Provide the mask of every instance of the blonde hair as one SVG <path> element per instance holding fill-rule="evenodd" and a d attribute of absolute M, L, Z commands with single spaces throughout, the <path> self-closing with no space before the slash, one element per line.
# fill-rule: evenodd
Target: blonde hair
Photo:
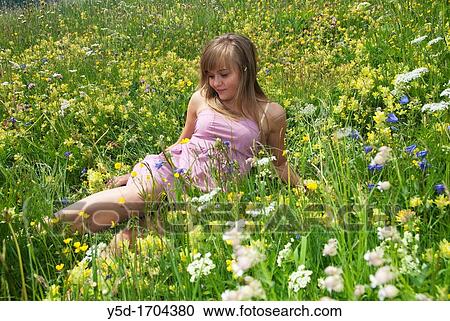
<path fill-rule="evenodd" d="M 235 119 L 243 116 L 247 118 L 255 120 L 260 128 L 259 116 L 263 113 L 260 103 L 269 101 L 267 97 L 257 82 L 256 49 L 253 43 L 247 37 L 232 33 L 228 33 L 215 38 L 206 45 L 203 51 L 200 61 L 200 82 L 199 86 L 209 105 L 215 110 L 227 116 Z M 233 113 L 224 106 L 214 89 L 209 85 L 208 76 L 208 72 L 224 66 L 231 68 L 238 68 L 240 75 L 240 81 L 236 96 L 236 105 L 237 109 L 240 114 Z"/>

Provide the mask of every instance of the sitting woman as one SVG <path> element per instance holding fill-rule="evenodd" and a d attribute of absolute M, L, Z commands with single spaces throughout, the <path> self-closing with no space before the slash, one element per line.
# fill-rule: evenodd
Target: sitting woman
<path fill-rule="evenodd" d="M 135 213 L 142 213 L 146 202 L 159 200 L 163 192 L 170 198 L 174 198 L 175 185 L 180 181 L 176 178 L 182 176 L 185 183 L 192 184 L 207 193 L 218 186 L 219 182 L 231 177 L 242 176 L 250 170 L 251 164 L 245 161 L 253 157 L 261 146 L 266 146 L 274 156 L 273 163 L 279 176 L 284 182 L 294 185 L 300 184 L 299 177 L 290 167 L 283 153 L 286 125 L 286 112 L 279 104 L 269 101 L 257 81 L 256 50 L 254 44 L 246 37 L 235 34 L 225 34 L 214 39 L 205 47 L 200 62 L 201 75 L 199 88 L 192 96 L 189 102 L 185 126 L 177 142 L 158 155 L 147 155 L 143 161 L 135 165 L 131 173 L 117 178 L 114 183 L 116 187 L 93 194 L 61 210 L 55 214 L 62 222 L 69 222 L 74 230 L 82 232 L 96 232 L 108 228 L 113 224 L 127 220 Z M 120 232 L 120 239 L 131 239 L 135 236 L 130 229 Z"/>

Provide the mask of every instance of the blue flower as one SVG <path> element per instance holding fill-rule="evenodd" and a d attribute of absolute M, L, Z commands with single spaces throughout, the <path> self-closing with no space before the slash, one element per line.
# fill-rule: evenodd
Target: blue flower
<path fill-rule="evenodd" d="M 387 117 L 386 121 L 390 123 L 397 123 L 398 121 L 398 120 L 397 116 L 393 113 L 389 113 Z"/>
<path fill-rule="evenodd" d="M 373 149 L 373 147 L 371 146 L 364 146 L 364 151 L 366 154 L 372 151 Z"/>
<path fill-rule="evenodd" d="M 164 162 L 165 161 L 160 160 L 156 161 L 154 165 L 155 165 L 155 168 L 159 170 L 162 166 L 163 166 Z"/>
<path fill-rule="evenodd" d="M 369 183 L 368 185 L 368 189 L 371 190 L 375 187 L 375 184 Z"/>
<path fill-rule="evenodd" d="M 9 119 L 12 124 L 14 124 L 18 121 L 13 117 L 12 117 Z"/>
<path fill-rule="evenodd" d="M 402 105 L 408 104 L 409 102 L 410 101 L 408 96 L 406 95 L 402 95 L 404 96 L 400 97 L 399 103 Z"/>
<path fill-rule="evenodd" d="M 227 140 L 222 142 L 224 143 L 223 144 L 228 148 L 231 146 L 231 142 Z"/>
<path fill-rule="evenodd" d="M 408 146 L 405 148 L 405 152 L 410 153 L 408 154 L 412 154 L 414 150 L 415 150 L 417 146 L 415 144 L 411 144 L 413 145 Z"/>
<path fill-rule="evenodd" d="M 87 172 L 87 168 L 85 167 L 83 167 L 81 171 L 81 176 L 85 175 Z"/>
<path fill-rule="evenodd" d="M 372 174 L 375 171 L 381 171 L 383 169 L 383 165 L 379 164 L 373 164 L 375 165 L 369 164 L 368 167 L 369 170 Z"/>
<path fill-rule="evenodd" d="M 175 172 L 179 174 L 181 174 L 185 173 L 185 169 L 183 168 L 179 168 L 175 169 Z"/>
<path fill-rule="evenodd" d="M 64 156 L 68 158 L 69 157 L 70 157 L 72 153 L 68 151 L 67 150 L 64 154 Z"/>
<path fill-rule="evenodd" d="M 355 129 L 352 129 L 349 135 L 349 137 L 353 138 L 354 139 L 361 139 L 361 137 L 359 131 Z"/>
<path fill-rule="evenodd" d="M 420 151 L 416 153 L 416 156 L 420 158 L 424 158 L 428 153 L 428 151 L 426 150 L 422 150 L 424 151 Z"/>
<path fill-rule="evenodd" d="M 421 170 L 424 171 L 429 167 L 431 166 L 425 158 L 424 158 L 418 163 L 420 164 L 418 164 Z"/>
<path fill-rule="evenodd" d="M 443 184 L 438 184 L 434 186 L 434 188 L 437 194 L 443 194 L 445 191 L 445 185 Z"/>

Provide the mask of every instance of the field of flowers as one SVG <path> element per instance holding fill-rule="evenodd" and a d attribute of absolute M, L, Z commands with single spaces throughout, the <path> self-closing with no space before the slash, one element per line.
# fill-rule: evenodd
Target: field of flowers
<path fill-rule="evenodd" d="M 450 279 L 450 161 L 450 10 L 446 0 L 302 1 L 160 0 L 84 0 L 53 2 L 39 1 L 20 7 L 0 7 L 0 257 L 0 300 L 9 300 L 339 300 L 448 300 Z M 132 165 L 149 153 L 158 153 L 177 139 L 183 125 L 187 103 L 198 82 L 197 64 L 205 42 L 224 32 L 243 33 L 253 40 L 258 49 L 260 70 L 257 78 L 270 98 L 285 107 L 288 116 L 287 157 L 304 180 L 304 187 L 292 188 L 281 183 L 264 152 L 255 159 L 251 175 L 242 182 L 230 184 L 228 193 L 217 189 L 204 196 L 195 191 L 179 198 L 181 206 L 167 203 L 148 213 L 150 221 L 159 221 L 166 232 L 149 231 L 119 256 L 105 256 L 103 249 L 125 224 L 116 224 L 107 232 L 82 235 L 69 233 L 51 215 L 65 205 L 104 188 L 111 177 L 129 172 Z"/>

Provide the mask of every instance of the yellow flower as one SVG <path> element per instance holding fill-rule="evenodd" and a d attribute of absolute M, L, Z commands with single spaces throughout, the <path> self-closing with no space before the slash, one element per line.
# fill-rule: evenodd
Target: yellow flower
<path fill-rule="evenodd" d="M 449 242 L 445 239 L 441 241 L 439 245 L 439 249 L 441 257 L 444 258 L 449 259 L 450 257 L 450 242 Z"/>
<path fill-rule="evenodd" d="M 84 219 L 90 218 L 89 217 L 89 216 L 86 212 L 82 210 L 82 211 L 79 212 L 78 215 L 79 216 L 83 218 Z"/>
<path fill-rule="evenodd" d="M 373 118 L 376 124 L 379 125 L 379 124 L 384 123 L 387 118 L 387 117 L 383 111 L 379 111 L 379 110 L 375 112 L 375 116 L 373 116 Z"/>
<path fill-rule="evenodd" d="M 57 271 L 61 271 L 64 267 L 64 264 L 62 263 L 57 265 L 55 266 L 57 267 L 55 267 Z"/>
<path fill-rule="evenodd" d="M 191 140 L 188 138 L 183 138 L 180 142 L 180 144 L 185 144 L 189 142 Z"/>
<path fill-rule="evenodd" d="M 116 221 L 112 220 L 111 223 L 111 228 L 115 228 L 117 225 Z"/>
<path fill-rule="evenodd" d="M 62 241 L 66 244 L 69 244 L 72 240 L 72 238 L 67 238 Z"/>
<path fill-rule="evenodd" d="M 307 189 L 313 191 L 317 190 L 318 187 L 318 183 L 314 180 L 305 180 L 304 183 Z"/>
<path fill-rule="evenodd" d="M 288 153 L 288 150 L 283 150 L 282 155 L 284 157 L 286 157 Z"/>
<path fill-rule="evenodd" d="M 81 245 L 82 244 L 78 241 L 74 243 L 73 246 L 74 248 L 78 249 Z"/>
<path fill-rule="evenodd" d="M 137 172 L 136 171 L 132 171 L 131 173 L 131 177 L 136 177 L 137 176 Z"/>
<path fill-rule="evenodd" d="M 305 143 L 310 141 L 310 136 L 307 134 L 303 136 L 302 141 L 305 142 Z"/>
<path fill-rule="evenodd" d="M 397 213 L 396 220 L 404 224 L 408 222 L 414 217 L 416 213 L 413 211 L 409 209 L 405 210 L 401 210 Z"/>
<path fill-rule="evenodd" d="M 418 206 L 422 205 L 423 201 L 422 203 L 422 200 L 418 197 L 417 196 L 410 199 L 410 206 L 414 208 L 414 207 L 418 207 Z"/>
<path fill-rule="evenodd" d="M 118 200 L 118 203 L 121 204 L 125 204 L 125 202 L 126 202 L 124 197 L 120 197 Z"/>
<path fill-rule="evenodd" d="M 89 246 L 87 244 L 83 244 L 80 248 L 80 249 L 82 252 L 86 252 L 88 250 Z"/>
<path fill-rule="evenodd" d="M 227 268 L 226 268 L 228 272 L 232 272 L 232 264 L 234 260 L 231 260 L 227 259 L 226 262 Z"/>
<path fill-rule="evenodd" d="M 119 162 L 116 162 L 114 166 L 116 170 L 120 170 L 123 166 L 123 164 Z"/>
<path fill-rule="evenodd" d="M 181 175 L 177 172 L 175 172 L 174 175 L 175 178 L 179 178 L 180 176 Z"/>
<path fill-rule="evenodd" d="M 442 209 L 447 206 L 450 205 L 450 201 L 449 200 L 444 194 L 440 194 L 434 201 L 435 205 L 440 209 Z"/>

